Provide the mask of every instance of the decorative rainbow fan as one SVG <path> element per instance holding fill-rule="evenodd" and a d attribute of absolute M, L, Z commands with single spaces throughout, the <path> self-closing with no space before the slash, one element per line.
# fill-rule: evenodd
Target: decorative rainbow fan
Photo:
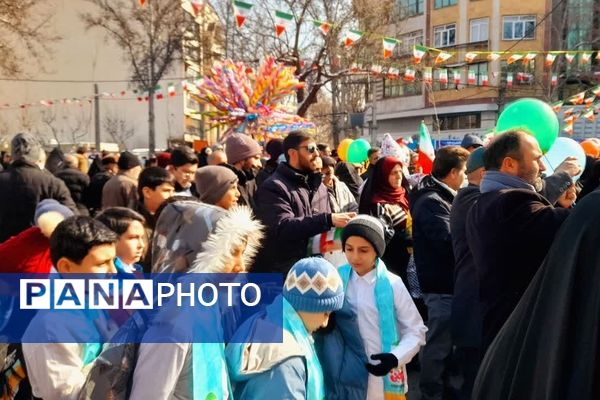
<path fill-rule="evenodd" d="M 256 72 L 251 68 L 242 63 L 229 60 L 214 63 L 210 74 L 203 79 L 197 81 L 195 87 L 184 83 L 184 88 L 189 91 L 192 97 L 201 103 L 211 106 L 212 110 L 202 113 L 210 118 L 210 124 L 214 126 L 225 126 L 229 127 L 224 137 L 235 131 L 243 131 L 254 136 L 258 139 L 263 139 L 280 136 L 284 133 L 297 129 L 314 129 L 314 124 L 296 114 L 282 103 L 290 96 L 295 95 L 295 90 L 303 87 L 304 83 L 297 80 L 293 73 L 294 68 L 277 62 L 271 57 L 267 57 Z"/>

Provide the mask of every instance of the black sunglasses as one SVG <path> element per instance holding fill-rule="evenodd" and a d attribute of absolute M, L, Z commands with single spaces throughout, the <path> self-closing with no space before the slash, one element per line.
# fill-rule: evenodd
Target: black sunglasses
<path fill-rule="evenodd" d="M 298 146 L 298 148 L 302 148 L 306 149 L 310 154 L 314 153 L 318 150 L 316 145 L 312 145 L 310 146 Z"/>

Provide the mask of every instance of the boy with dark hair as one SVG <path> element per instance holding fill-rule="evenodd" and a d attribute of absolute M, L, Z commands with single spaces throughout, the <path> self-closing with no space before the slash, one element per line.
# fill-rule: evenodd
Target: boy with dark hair
<path fill-rule="evenodd" d="M 88 368 L 100 353 L 103 344 L 107 338 L 102 337 L 101 330 L 108 330 L 108 322 L 105 314 L 99 312 L 93 327 L 83 310 L 73 310 L 69 315 L 69 324 L 60 323 L 50 310 L 38 313 L 31 322 L 24 335 L 23 353 L 27 367 L 27 374 L 35 397 L 51 400 L 56 399 L 76 399 L 85 381 Z M 99 274 L 114 273 L 115 244 L 117 240 L 117 235 L 99 222 L 89 217 L 75 216 L 66 219 L 58 225 L 50 239 L 50 253 L 52 262 L 60 274 L 76 273 L 81 274 L 95 273 Z M 83 343 L 77 339 L 82 334 L 90 335 L 90 332 L 81 332 L 82 323 L 95 330 L 93 342 Z M 64 343 L 40 343 L 42 337 L 51 338 L 65 338 Z"/>
<path fill-rule="evenodd" d="M 175 187 L 177 183 L 173 175 L 168 171 L 159 167 L 150 167 L 143 170 L 138 179 L 138 189 L 139 201 L 136 209 L 146 220 L 147 226 L 154 230 L 155 222 L 155 214 L 160 205 L 166 200 L 174 195 L 175 191 Z"/>
<path fill-rule="evenodd" d="M 135 211 L 121 207 L 114 207 L 105 210 L 95 218 L 102 223 L 112 231 L 118 235 L 118 240 L 116 244 L 116 253 L 115 266 L 118 272 L 127 273 L 132 273 L 141 270 L 140 266 L 136 265 L 144 255 L 148 240 L 144 224 L 145 222 L 144 217 Z"/>
<path fill-rule="evenodd" d="M 182 146 L 173 150 L 171 154 L 170 163 L 168 170 L 172 173 L 176 180 L 175 189 L 175 194 L 197 197 L 198 195 L 195 187 L 194 180 L 195 173 L 198 167 L 199 161 L 192 149 L 187 146 Z"/>

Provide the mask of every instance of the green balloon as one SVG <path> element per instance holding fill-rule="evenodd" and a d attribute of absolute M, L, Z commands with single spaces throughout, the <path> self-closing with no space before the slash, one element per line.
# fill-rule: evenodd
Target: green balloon
<path fill-rule="evenodd" d="M 347 157 L 348 162 L 353 163 L 362 163 L 368 159 L 368 151 L 371 147 L 369 142 L 364 139 L 358 139 L 353 141 L 348 148 Z"/>
<path fill-rule="evenodd" d="M 204 400 L 217 400 L 217 397 L 215 393 L 211 392 L 206 396 L 206 399 Z"/>
<path fill-rule="evenodd" d="M 543 153 L 545 153 L 550 149 L 557 138 L 559 133 L 559 122 L 557 117 L 550 105 L 540 100 L 531 98 L 524 98 L 516 101 L 507 106 L 501 114 L 496 125 L 496 134 L 500 134 L 509 130 L 522 130 L 535 137 L 537 140 Z"/>

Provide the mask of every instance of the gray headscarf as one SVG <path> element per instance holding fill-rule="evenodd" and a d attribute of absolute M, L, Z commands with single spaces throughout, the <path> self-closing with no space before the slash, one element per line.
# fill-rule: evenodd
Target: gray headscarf
<path fill-rule="evenodd" d="M 41 144 L 35 136 L 29 133 L 19 133 L 12 138 L 11 145 L 11 153 L 14 161 L 21 160 L 36 164 L 39 161 L 42 148 Z"/>
<path fill-rule="evenodd" d="M 195 177 L 196 188 L 199 196 L 199 200 L 208 204 L 216 204 L 230 188 L 234 184 L 238 183 L 238 179 L 235 173 L 228 168 L 223 166 L 204 166 L 197 170 Z"/>

